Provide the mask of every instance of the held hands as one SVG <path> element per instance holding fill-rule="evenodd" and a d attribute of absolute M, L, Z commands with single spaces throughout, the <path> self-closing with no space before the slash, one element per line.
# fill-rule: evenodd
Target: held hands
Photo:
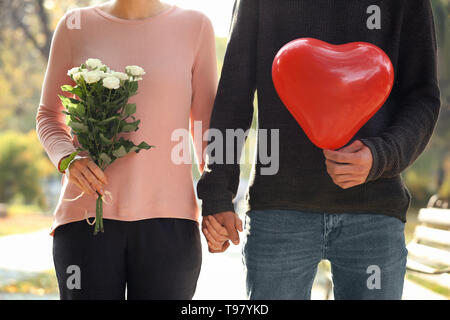
<path fill-rule="evenodd" d="M 357 140 L 348 146 L 337 151 L 327 150 L 323 150 L 326 160 L 327 173 L 330 175 L 334 183 L 344 189 L 350 188 L 364 183 L 365 182 L 373 164 L 373 158 L 370 149 L 359 140 Z"/>
<path fill-rule="evenodd" d="M 104 188 L 107 184 L 107 180 L 105 175 L 103 171 L 88 157 L 77 156 L 70 164 L 66 171 L 68 179 L 73 183 L 77 185 L 81 190 L 90 195 L 95 196 L 97 192 L 104 196 L 105 194 Z"/>
<path fill-rule="evenodd" d="M 202 224 L 202 231 L 207 241 L 209 252 L 214 253 L 224 252 L 230 246 L 229 239 L 236 245 L 239 244 L 239 236 L 238 231 L 243 231 L 242 222 L 236 213 L 229 211 L 203 217 Z"/>

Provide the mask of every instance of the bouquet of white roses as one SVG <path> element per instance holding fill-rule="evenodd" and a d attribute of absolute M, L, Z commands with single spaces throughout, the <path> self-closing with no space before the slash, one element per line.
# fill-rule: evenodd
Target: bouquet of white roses
<path fill-rule="evenodd" d="M 124 72 L 117 72 L 112 70 L 98 59 L 88 59 L 85 63 L 68 71 L 68 75 L 74 80 L 76 86 L 67 85 L 61 86 L 62 90 L 74 94 L 73 98 L 69 98 L 63 95 L 59 96 L 66 110 L 62 111 L 67 117 L 67 125 L 71 127 L 72 133 L 76 135 L 80 145 L 74 153 L 61 161 L 60 169 L 65 170 L 75 155 L 82 151 L 87 151 L 91 159 L 103 170 L 116 160 L 132 152 L 138 153 L 142 148 L 147 150 L 152 147 L 145 142 L 135 145 L 132 141 L 122 138 L 118 139 L 118 134 L 122 132 L 130 132 L 137 131 L 140 120 L 136 120 L 133 115 L 136 111 L 136 104 L 128 104 L 129 97 L 137 94 L 138 84 L 145 72 L 140 66 L 127 66 Z M 103 196 L 97 192 L 96 213 L 94 235 L 100 231 L 104 232 L 103 225 Z"/>

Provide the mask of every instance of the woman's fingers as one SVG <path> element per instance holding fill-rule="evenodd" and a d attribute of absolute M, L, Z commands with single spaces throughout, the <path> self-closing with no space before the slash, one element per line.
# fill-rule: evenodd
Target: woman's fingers
<path fill-rule="evenodd" d="M 212 225 L 212 223 L 209 217 L 204 217 L 202 223 L 202 230 L 208 244 L 208 248 L 209 252 L 213 253 L 217 253 L 224 252 L 230 245 L 229 241 L 227 237 L 218 233 L 216 229 Z M 214 220 L 219 226 L 216 225 L 216 228 L 222 228 L 226 230 L 219 224 L 217 220 Z"/>
<path fill-rule="evenodd" d="M 76 185 L 79 189 L 84 191 L 84 189 L 76 177 L 73 177 L 70 179 L 69 180 Z"/>
<path fill-rule="evenodd" d="M 222 244 L 222 242 L 215 239 L 214 238 L 211 234 L 207 228 L 203 228 L 202 230 L 208 243 L 208 245 L 212 247 L 212 248 L 217 250 L 221 248 Z"/>
<path fill-rule="evenodd" d="M 223 245 L 221 251 L 222 252 L 223 252 L 230 246 L 230 242 L 228 241 L 226 241 Z"/>
<path fill-rule="evenodd" d="M 72 162 L 67 170 L 69 174 L 68 175 L 69 180 L 75 183 L 79 187 L 86 193 L 95 196 L 97 192 L 100 194 L 104 195 L 104 186 L 103 181 L 98 179 L 96 174 L 94 174 L 91 170 L 96 171 L 95 166 L 101 171 L 101 170 L 90 158 L 86 157 L 82 157 L 77 159 Z M 107 178 L 100 173 L 98 173 L 101 179 Z"/>
<path fill-rule="evenodd" d="M 220 253 L 226 251 L 226 249 L 230 246 L 230 242 L 228 241 L 227 241 L 223 244 L 222 248 L 217 250 L 212 248 L 209 244 L 208 242 L 208 248 L 210 253 Z"/>
<path fill-rule="evenodd" d="M 80 170 L 84 177 L 96 191 L 103 195 L 104 191 L 103 189 L 103 185 L 101 181 L 97 179 L 87 166 L 83 166 Z"/>
<path fill-rule="evenodd" d="M 222 241 L 217 241 L 211 234 L 207 228 L 202 229 L 203 233 L 204 234 L 208 244 L 208 247 L 213 250 L 216 250 L 216 252 L 223 252 L 229 245 L 230 244 L 226 245 L 226 243 L 230 242 L 228 240 Z"/>
<path fill-rule="evenodd" d="M 82 186 L 82 190 L 86 193 L 91 195 L 95 195 L 95 190 L 91 187 L 89 183 L 84 177 L 81 173 L 81 172 L 73 170 L 71 173 L 72 178 L 76 178 L 81 186 Z"/>
<path fill-rule="evenodd" d="M 97 178 L 98 179 L 105 185 L 108 183 L 107 180 L 106 176 L 102 170 L 92 161 L 89 161 L 87 164 L 89 169 L 94 173 Z"/>

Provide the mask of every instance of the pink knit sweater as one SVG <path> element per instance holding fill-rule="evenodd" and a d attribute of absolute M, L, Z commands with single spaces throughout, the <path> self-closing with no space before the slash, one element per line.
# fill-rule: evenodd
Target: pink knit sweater
<path fill-rule="evenodd" d="M 172 134 L 176 129 L 190 130 L 193 121 L 202 121 L 202 135 L 208 127 L 217 87 L 217 74 L 214 32 L 210 20 L 199 12 L 172 6 L 156 16 L 143 19 L 131 20 L 115 17 L 94 6 L 68 11 L 59 22 L 54 33 L 49 60 L 36 117 L 36 129 L 39 139 L 56 169 L 61 159 L 77 149 L 77 138 L 70 135 L 70 129 L 65 123 L 65 115 L 57 94 L 61 94 L 60 85 L 71 84 L 72 80 L 67 75 L 68 69 L 79 65 L 89 58 L 97 58 L 116 71 L 123 71 L 126 65 L 140 65 L 147 73 L 139 83 L 138 94 L 129 100 L 137 105 L 136 118 L 141 120 L 139 131 L 121 134 L 137 144 L 144 141 L 157 147 L 129 154 L 110 165 L 105 171 L 108 181 L 106 188 L 113 196 L 111 203 L 103 205 L 104 218 L 129 221 L 160 217 L 183 218 L 197 221 L 199 214 L 192 179 L 191 164 L 177 164 L 172 161 L 172 149 L 181 142 L 171 140 Z M 95 196 L 85 195 L 72 202 L 63 200 L 77 197 L 82 191 L 62 174 L 62 189 L 54 214 L 54 221 L 50 234 L 60 225 L 84 219 L 86 209 L 89 217 L 95 217 Z M 201 137 L 193 137 L 197 158 L 201 159 L 202 149 L 206 144 Z"/>

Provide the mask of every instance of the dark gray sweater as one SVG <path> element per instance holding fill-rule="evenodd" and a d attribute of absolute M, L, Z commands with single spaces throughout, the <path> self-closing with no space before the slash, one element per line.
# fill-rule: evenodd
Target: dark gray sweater
<path fill-rule="evenodd" d="M 429 0 L 241 0 L 236 2 L 231 32 L 210 126 L 225 132 L 225 128 L 248 130 L 252 120 L 254 92 L 258 93 L 258 124 L 261 129 L 279 129 L 280 141 L 279 172 L 275 175 L 260 175 L 261 161 L 257 160 L 255 175 L 249 190 L 249 204 L 251 209 L 286 209 L 312 212 L 349 213 L 374 213 L 393 216 L 405 221 L 411 197 L 400 175 L 423 151 L 433 133 L 440 109 L 440 95 L 437 78 L 437 49 L 432 11 Z M 395 83 L 389 99 L 368 123 L 360 129 L 352 141 L 359 139 L 370 148 L 373 156 L 373 165 L 365 184 L 342 190 L 327 173 L 323 151 L 312 144 L 296 121 L 284 106 L 275 91 L 271 76 L 272 61 L 280 48 L 288 42 L 301 37 L 312 37 L 334 44 L 362 41 L 377 45 L 389 55 L 395 70 Z M 202 176 L 197 188 L 199 198 L 203 200 L 202 215 L 234 210 L 232 201 L 236 194 L 239 181 L 239 166 L 235 160 L 234 165 L 208 163 L 208 169 Z M 367 28 L 368 8 L 372 4 L 381 8 L 381 29 L 371 29 Z"/>

